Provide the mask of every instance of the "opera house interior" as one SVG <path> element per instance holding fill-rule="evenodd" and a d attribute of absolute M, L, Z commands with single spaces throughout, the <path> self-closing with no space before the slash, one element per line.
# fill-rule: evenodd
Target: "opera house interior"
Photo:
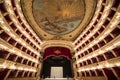
<path fill-rule="evenodd" d="M 0 0 L 0 80 L 120 80 L 120 0 Z"/>

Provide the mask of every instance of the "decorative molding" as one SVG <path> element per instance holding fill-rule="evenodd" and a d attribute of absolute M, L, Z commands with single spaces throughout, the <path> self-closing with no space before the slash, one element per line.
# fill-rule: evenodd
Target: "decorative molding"
<path fill-rule="evenodd" d="M 72 44 L 73 43 L 69 41 L 57 40 L 50 40 L 48 41 L 44 41 L 42 45 L 40 46 L 42 47 L 41 52 L 44 52 L 45 49 L 49 47 L 60 46 L 61 47 L 65 47 L 69 49 L 70 49 L 71 53 L 74 53 L 74 47 L 73 49 L 74 45 Z"/>

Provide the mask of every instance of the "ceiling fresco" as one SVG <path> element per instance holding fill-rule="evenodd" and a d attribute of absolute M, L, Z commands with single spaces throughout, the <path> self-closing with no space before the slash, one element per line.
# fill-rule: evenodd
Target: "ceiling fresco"
<path fill-rule="evenodd" d="M 33 13 L 35 20 L 41 29 L 42 29 L 48 33 L 51 34 L 59 35 L 60 34 L 65 34 L 69 33 L 77 28 L 81 22 L 83 18 L 85 13 L 85 9 L 84 0 L 58 0 L 60 1 L 56 0 L 34 0 L 33 3 Z"/>

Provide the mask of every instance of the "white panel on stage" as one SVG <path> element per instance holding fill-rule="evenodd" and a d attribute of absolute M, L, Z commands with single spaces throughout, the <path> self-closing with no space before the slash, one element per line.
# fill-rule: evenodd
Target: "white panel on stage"
<path fill-rule="evenodd" d="M 63 78 L 63 67 L 51 67 L 51 78 Z"/>

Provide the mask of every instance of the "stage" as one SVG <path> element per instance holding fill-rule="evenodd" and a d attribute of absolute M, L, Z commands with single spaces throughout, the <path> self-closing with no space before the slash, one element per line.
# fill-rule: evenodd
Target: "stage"
<path fill-rule="evenodd" d="M 75 80 L 72 78 L 44 78 L 46 79 L 41 79 L 44 80 Z"/>

